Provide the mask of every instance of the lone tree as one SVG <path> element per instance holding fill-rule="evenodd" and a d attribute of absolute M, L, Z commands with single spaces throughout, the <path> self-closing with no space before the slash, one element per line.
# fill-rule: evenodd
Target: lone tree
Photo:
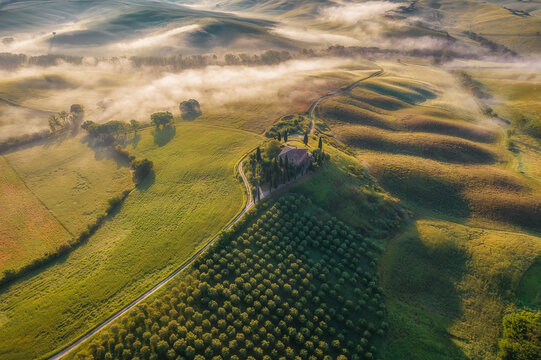
<path fill-rule="evenodd" d="M 319 138 L 319 142 L 318 146 L 319 150 L 322 150 L 323 145 L 321 135 Z"/>
<path fill-rule="evenodd" d="M 155 124 L 158 129 L 161 125 L 165 126 L 171 124 L 173 120 L 173 115 L 169 112 L 159 112 L 151 115 L 151 122 Z"/>
<path fill-rule="evenodd" d="M 256 153 L 256 157 L 257 161 L 261 161 L 262 159 L 261 155 L 261 151 L 259 147 L 257 147 Z"/>
<path fill-rule="evenodd" d="M 283 139 L 284 137 L 284 142 L 287 142 L 288 140 L 288 132 L 286 129 L 284 132 Z"/>
<path fill-rule="evenodd" d="M 134 172 L 134 180 L 136 184 L 140 183 L 147 176 L 152 172 L 153 168 L 153 162 L 149 160 L 145 159 L 141 159 L 143 160 L 134 160 L 131 165 L 131 167 Z"/>
<path fill-rule="evenodd" d="M 135 136 L 137 134 L 137 130 L 140 126 L 140 123 L 137 121 L 133 119 L 130 122 L 130 128 L 134 133 Z"/>
<path fill-rule="evenodd" d="M 305 145 L 308 145 L 308 139 L 309 141 L 308 137 L 308 134 L 309 133 L 305 132 L 303 141 Z"/>
<path fill-rule="evenodd" d="M 202 115 L 199 102 L 195 99 L 191 99 L 189 100 L 181 102 L 179 107 L 181 114 L 182 119 L 187 120 L 193 120 L 198 117 Z"/>

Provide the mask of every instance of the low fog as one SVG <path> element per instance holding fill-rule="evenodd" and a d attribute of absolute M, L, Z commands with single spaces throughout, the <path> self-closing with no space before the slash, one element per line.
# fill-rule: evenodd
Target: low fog
<path fill-rule="evenodd" d="M 286 96 L 289 89 L 304 83 L 314 75 L 354 65 L 354 59 L 321 58 L 312 60 L 293 60 L 278 65 L 268 66 L 210 66 L 200 69 L 191 69 L 175 73 L 157 70 L 153 68 L 136 68 L 126 59 L 115 64 L 100 62 L 93 64 L 91 59 L 87 59 L 84 65 L 79 66 L 67 64 L 45 69 L 41 68 L 24 68 L 18 71 L 0 73 L 0 82 L 25 84 L 31 90 L 17 104 L 44 112 L 25 115 L 27 121 L 18 120 L 16 126 L 9 118 L 18 111 L 20 116 L 25 108 L 0 104 L 0 109 L 4 109 L 5 114 L 0 113 L 0 132 L 2 138 L 26 132 L 38 130 L 37 122 L 42 128 L 47 126 L 47 112 L 56 112 L 69 109 L 71 104 L 78 103 L 84 105 L 86 112 L 86 119 L 101 122 L 112 120 L 128 121 L 132 119 L 147 122 L 151 113 L 166 110 L 178 113 L 179 102 L 192 98 L 199 100 L 204 108 L 218 108 L 227 104 L 248 101 L 261 102 L 263 98 L 278 101 L 281 96 Z"/>

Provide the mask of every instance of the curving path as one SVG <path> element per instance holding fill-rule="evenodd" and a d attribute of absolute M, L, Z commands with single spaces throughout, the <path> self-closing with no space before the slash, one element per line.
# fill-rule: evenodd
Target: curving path
<path fill-rule="evenodd" d="M 375 77 L 379 76 L 383 74 L 383 70 L 381 67 L 378 71 L 362 79 L 356 81 L 345 88 L 339 90 L 322 96 L 315 100 L 312 104 L 308 110 L 308 116 L 311 121 L 310 130 L 309 134 L 311 135 L 314 131 L 314 127 L 315 123 L 314 114 L 316 108 L 320 102 L 328 98 L 345 94 L 349 92 L 358 85 L 362 82 Z"/>
<path fill-rule="evenodd" d="M 221 232 L 220 232 L 202 248 L 172 273 L 152 288 L 117 312 L 77 340 L 56 354 L 48 358 L 48 360 L 56 360 L 64 358 L 68 354 L 95 334 L 129 311 L 163 287 L 171 280 L 189 266 L 200 256 L 205 253 L 208 249 L 218 238 Z M 244 208 L 223 230 L 228 230 L 242 218 L 255 204 L 248 180 L 242 168 L 242 163 L 250 153 L 250 151 L 240 159 L 238 166 L 238 170 L 246 188 L 247 194 L 247 200 Z"/>

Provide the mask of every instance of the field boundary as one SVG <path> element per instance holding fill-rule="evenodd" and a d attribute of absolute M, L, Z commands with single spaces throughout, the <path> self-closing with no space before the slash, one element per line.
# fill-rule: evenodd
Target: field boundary
<path fill-rule="evenodd" d="M 256 203 L 251 196 L 250 185 L 246 177 L 242 168 L 243 162 L 253 150 L 252 148 L 236 163 L 236 167 L 241 176 L 248 194 L 246 200 L 244 208 L 206 244 L 168 276 L 153 287 L 121 309 L 99 324 L 75 341 L 63 349 L 46 359 L 51 360 L 58 360 L 63 358 L 95 334 L 103 329 L 143 301 L 148 298 L 169 283 L 177 275 L 182 272 L 193 263 L 211 247 L 220 236 L 222 232 L 229 229 L 239 221 Z"/>
<path fill-rule="evenodd" d="M 0 154 L 0 155 L 4 160 L 8 166 L 12 169 L 14 173 L 17 177 L 24 185 L 27 190 L 37 199 L 39 203 L 47 209 L 47 210 L 53 217 L 66 231 L 72 238 L 75 238 L 75 236 L 72 232 L 67 229 L 65 225 L 61 222 L 49 207 L 30 189 L 27 184 L 17 171 L 10 163 L 8 159 L 3 155 Z"/>

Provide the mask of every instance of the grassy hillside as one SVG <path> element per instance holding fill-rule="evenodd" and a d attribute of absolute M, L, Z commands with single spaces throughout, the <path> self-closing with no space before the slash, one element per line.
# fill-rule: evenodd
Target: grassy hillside
<path fill-rule="evenodd" d="M 534 16 L 525 16 L 513 12 L 501 5 L 469 0 L 448 1 L 434 0 L 420 0 L 419 5 L 428 8 L 426 13 L 431 15 L 430 21 L 434 21 L 438 25 L 447 27 L 452 35 L 465 39 L 463 31 L 472 31 L 491 41 L 502 45 L 518 53 L 529 54 L 541 52 L 541 38 L 539 34 L 541 30 L 541 18 Z M 511 4 L 507 8 L 518 9 Z"/>
<path fill-rule="evenodd" d="M 65 244 L 72 238 L 70 234 L 43 203 L 29 190 L 21 179 L 6 161 L 4 157 L 0 155 L 0 196 L 2 200 L 2 210 L 0 214 L 0 275 L 5 271 L 10 270 L 15 271 L 50 252 L 54 252 L 58 247 Z"/>
<path fill-rule="evenodd" d="M 538 237 L 523 234 L 472 227 L 442 221 L 420 220 L 412 224 L 406 232 L 391 241 L 381 263 L 382 284 L 389 296 L 388 304 L 391 327 L 386 359 L 496 359 L 495 344 L 500 335 L 503 315 L 513 309 L 516 293 L 520 286 L 522 276 L 541 254 L 541 244 Z"/>
<path fill-rule="evenodd" d="M 11 285 L 0 294 L 0 359 L 40 358 L 71 341 L 149 288 L 176 268 L 213 236 L 242 208 L 245 196 L 243 188 L 234 177 L 234 166 L 243 154 L 255 145 L 258 139 L 252 135 L 237 131 L 189 124 L 177 125 L 175 136 L 166 143 L 151 129 L 143 131 L 139 140 L 128 145 L 129 151 L 154 162 L 155 176 L 149 177 L 128 196 L 123 205 L 86 243 L 39 273 Z"/>
<path fill-rule="evenodd" d="M 349 94 L 324 100 L 316 110 L 320 130 L 355 154 L 387 190 L 415 213 L 416 219 L 406 231 L 389 242 L 381 264 L 381 272 L 389 310 L 390 331 L 384 357 L 388 359 L 464 359 L 471 358 L 496 359 L 503 315 L 514 310 L 516 305 L 535 302 L 537 294 L 533 289 L 539 282 L 534 263 L 541 254 L 538 238 L 541 198 L 541 185 L 534 178 L 515 171 L 517 160 L 504 141 L 503 130 L 482 115 L 471 96 L 457 85 L 457 80 L 443 71 L 434 68 L 388 64 L 384 75 L 362 83 Z M 520 160 L 523 167 L 527 158 L 531 174 L 535 174 L 539 159 L 535 151 L 530 151 Z M 427 85 L 425 81 L 430 75 L 436 80 Z"/>

